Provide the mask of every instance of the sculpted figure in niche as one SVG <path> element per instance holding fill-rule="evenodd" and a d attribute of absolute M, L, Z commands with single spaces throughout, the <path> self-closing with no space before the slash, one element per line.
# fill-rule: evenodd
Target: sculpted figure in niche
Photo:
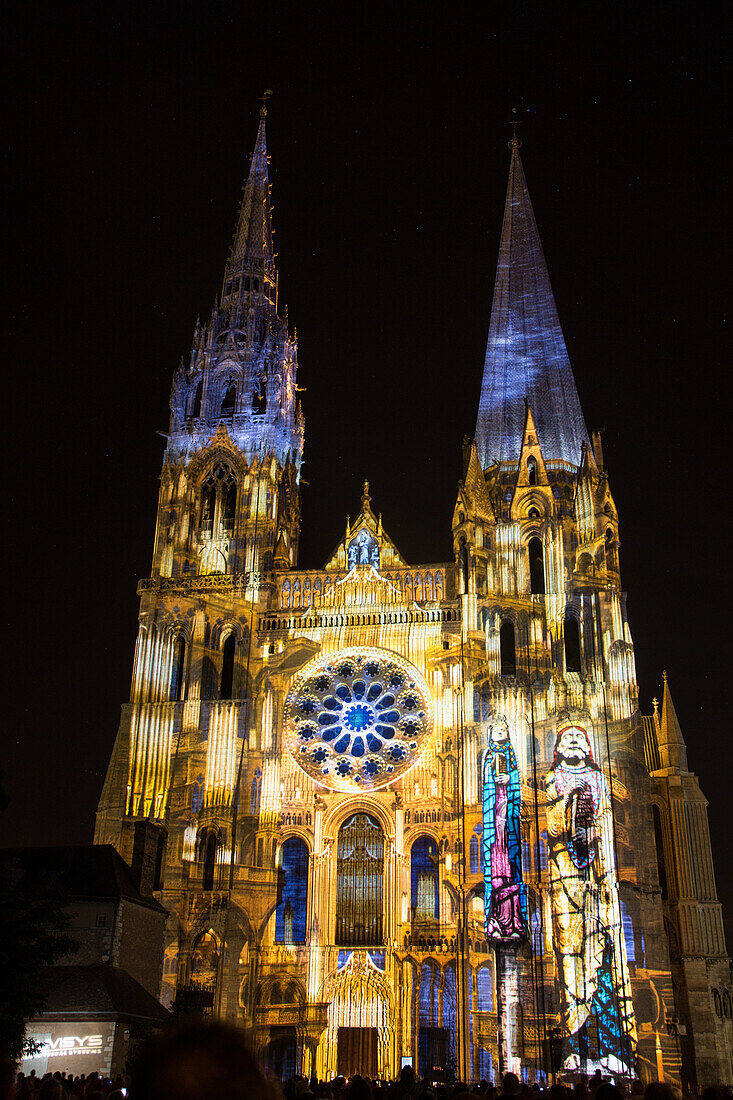
<path fill-rule="evenodd" d="M 489 745 L 484 756 L 483 775 L 483 865 L 485 889 L 486 934 L 488 940 L 516 942 L 524 938 L 526 925 L 526 893 L 522 878 L 521 851 L 521 797 L 520 776 L 516 758 L 509 736 L 508 724 L 504 716 L 499 716 L 492 722 Z"/>
<path fill-rule="evenodd" d="M 594 760 L 589 733 L 583 723 L 567 721 L 557 727 L 553 764 L 546 777 L 550 891 L 554 943 L 563 996 L 563 1015 L 568 1048 L 564 1068 L 597 1068 L 614 1073 L 631 1071 L 636 1034 L 621 918 L 613 842 L 612 802 L 608 781 Z M 590 1017 L 596 1026 L 588 1027 Z"/>
<path fill-rule="evenodd" d="M 379 564 L 379 549 L 377 541 L 369 536 L 367 530 L 362 530 L 350 543 L 348 549 L 348 564 L 350 569 L 358 564 L 365 565 L 371 564 L 378 568 Z"/>

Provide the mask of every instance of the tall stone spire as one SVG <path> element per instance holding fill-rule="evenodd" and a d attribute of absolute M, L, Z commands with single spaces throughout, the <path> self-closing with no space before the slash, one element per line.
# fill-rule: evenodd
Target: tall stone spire
<path fill-rule="evenodd" d="M 233 245 L 226 265 L 222 293 L 222 305 L 231 305 L 255 289 L 275 302 L 276 276 L 271 219 L 271 207 L 266 136 L 266 101 L 270 93 L 266 92 L 263 97 L 258 130 L 249 172 L 244 188 Z"/>
<path fill-rule="evenodd" d="M 263 98 L 256 141 L 240 207 L 234 241 L 226 265 L 221 295 L 215 302 L 208 325 L 196 327 L 189 366 L 178 371 L 172 387 L 168 458 L 187 462 L 208 444 L 224 424 L 229 439 L 248 464 L 274 455 L 283 468 L 289 464 L 299 474 L 303 448 L 304 423 L 297 396 L 297 338 L 289 330 L 286 310 L 279 314 L 266 139 L 266 92 Z"/>
<path fill-rule="evenodd" d="M 583 443 L 589 440 L 550 284 L 546 264 L 519 154 L 520 141 L 515 135 L 510 142 L 511 161 L 476 433 L 479 458 L 485 469 L 494 462 L 517 461 L 520 455 L 527 400 L 535 419 L 539 441 L 545 461 L 563 460 L 579 466 Z"/>

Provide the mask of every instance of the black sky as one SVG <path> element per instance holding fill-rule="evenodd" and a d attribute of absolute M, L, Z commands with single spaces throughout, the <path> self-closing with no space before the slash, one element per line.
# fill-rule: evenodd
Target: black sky
<path fill-rule="evenodd" d="M 148 573 L 171 373 L 189 348 L 196 314 L 207 316 L 221 280 L 264 87 L 274 90 L 267 122 L 281 295 L 298 330 L 307 429 L 301 565 L 320 566 L 358 503 L 362 478 L 371 481 L 373 505 L 408 561 L 446 560 L 463 435 L 474 430 L 508 166 L 506 121 L 515 105 L 522 116 L 523 161 L 588 427 L 603 429 L 606 461 L 621 519 L 622 567 L 645 712 L 666 668 L 695 771 L 708 797 L 720 892 L 733 909 L 729 814 L 731 790 L 727 608 L 731 463 L 723 353 L 728 344 L 729 162 L 725 7 L 699 4 L 226 4 L 17 4 L 6 32 L 14 119 L 6 149 L 14 196 L 7 206 L 9 315 L 4 421 L 9 461 L 6 587 L 8 673 L 2 755 L 11 805 L 0 823 L 3 843 L 86 843 L 130 674 L 137 613 L 136 581 Z"/>

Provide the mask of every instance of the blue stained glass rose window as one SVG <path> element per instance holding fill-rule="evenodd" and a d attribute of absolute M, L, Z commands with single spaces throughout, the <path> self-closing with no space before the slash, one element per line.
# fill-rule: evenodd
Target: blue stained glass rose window
<path fill-rule="evenodd" d="M 387 652 L 354 648 L 317 658 L 303 669 L 288 693 L 285 710 L 285 736 L 287 747 L 301 768 L 321 784 L 336 790 L 373 789 L 385 785 L 402 775 L 416 763 L 432 729 L 432 715 L 429 688 L 419 672 L 401 658 Z"/>

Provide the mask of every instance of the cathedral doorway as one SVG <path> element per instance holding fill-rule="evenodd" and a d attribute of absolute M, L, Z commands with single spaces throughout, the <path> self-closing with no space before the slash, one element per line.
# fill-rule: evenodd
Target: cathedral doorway
<path fill-rule="evenodd" d="M 347 1078 L 357 1073 L 365 1077 L 373 1078 L 378 1076 L 378 1032 L 376 1027 L 338 1027 L 338 1042 L 337 1064 L 338 1074 L 342 1075 Z"/>
<path fill-rule="evenodd" d="M 265 1059 L 268 1070 L 276 1077 L 285 1082 L 291 1080 L 297 1072 L 297 1044 L 295 1028 L 291 1027 L 273 1027 L 270 1031 L 270 1040 L 267 1046 Z"/>

